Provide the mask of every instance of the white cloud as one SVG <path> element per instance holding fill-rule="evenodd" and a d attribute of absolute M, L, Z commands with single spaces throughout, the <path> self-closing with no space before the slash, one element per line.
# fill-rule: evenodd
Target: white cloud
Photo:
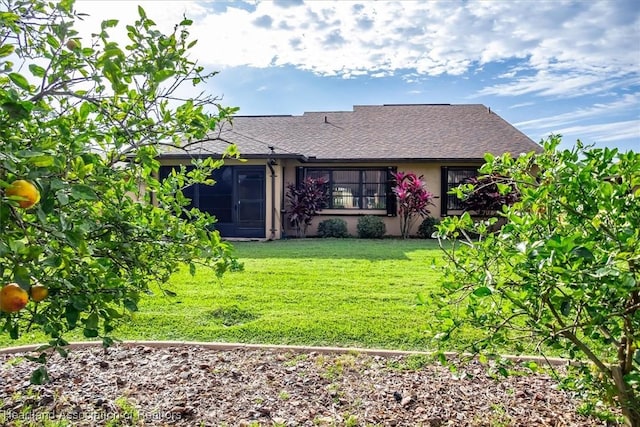
<path fill-rule="evenodd" d="M 538 135 L 541 139 L 551 134 L 561 134 L 567 142 L 579 138 L 586 143 L 593 143 L 604 144 L 624 141 L 629 144 L 633 141 L 640 145 L 640 94 L 634 93 L 625 95 L 613 101 L 606 103 L 595 104 L 589 107 L 578 108 L 570 112 L 547 116 L 515 123 L 514 126 L 527 131 L 528 135 Z M 640 146 L 636 146 L 634 150 L 638 150 Z"/>
<path fill-rule="evenodd" d="M 515 123 L 516 127 L 524 129 L 538 129 L 542 127 L 549 128 L 568 126 L 568 124 L 587 120 L 600 119 L 616 114 L 629 111 L 636 111 L 640 112 L 640 94 L 636 93 L 634 94 L 627 94 L 613 102 L 601 104 L 596 104 L 588 108 L 580 108 L 574 111 Z"/>
<path fill-rule="evenodd" d="M 639 49 L 640 11 L 631 0 L 612 1 L 522 2 L 472 1 L 465 2 L 443 1 L 379 2 L 310 1 L 306 3 L 261 1 L 250 7 L 243 3 L 220 7 L 214 3 L 190 1 L 179 2 L 143 1 L 142 5 L 163 30 L 169 29 L 185 14 L 195 22 L 190 32 L 200 41 L 193 52 L 200 62 L 217 69 L 240 66 L 262 68 L 287 65 L 322 75 L 351 77 L 360 75 L 385 76 L 409 71 L 424 76 L 462 76 L 489 63 L 510 61 L 516 64 L 501 75 L 498 82 L 478 92 L 477 96 L 492 95 L 516 96 L 526 94 L 545 96 L 576 96 L 605 92 L 628 83 L 639 84 L 640 54 Z M 137 15 L 136 2 L 80 0 L 75 7 L 98 18 L 114 17 L 131 22 Z"/>
<path fill-rule="evenodd" d="M 629 121 L 621 121 L 599 124 L 585 125 L 562 128 L 559 128 L 549 133 L 557 133 L 563 135 L 583 135 L 587 137 L 582 140 L 586 143 L 597 142 L 601 143 L 606 142 L 621 141 L 634 139 L 640 141 L 640 123 L 636 120 Z"/>
<path fill-rule="evenodd" d="M 511 105 L 507 108 L 512 109 L 521 108 L 530 106 L 536 104 L 533 102 L 522 102 L 524 103 L 519 103 Z"/>

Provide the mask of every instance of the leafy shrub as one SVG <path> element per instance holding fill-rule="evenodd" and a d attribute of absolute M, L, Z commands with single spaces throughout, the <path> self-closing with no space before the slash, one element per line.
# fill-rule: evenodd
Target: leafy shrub
<path fill-rule="evenodd" d="M 432 204 L 433 194 L 425 189 L 425 184 L 422 179 L 422 176 L 418 176 L 414 173 L 409 173 L 399 172 L 393 174 L 396 184 L 393 191 L 397 198 L 398 204 L 398 214 L 400 218 L 401 226 L 401 235 L 403 239 L 408 238 L 412 227 L 415 221 L 418 217 L 425 217 L 430 214 L 428 207 Z"/>
<path fill-rule="evenodd" d="M 618 406 L 630 426 L 640 427 L 640 236 L 637 225 L 640 221 L 640 153 L 620 153 L 617 149 L 586 147 L 579 141 L 572 149 L 559 150 L 560 136 L 552 135 L 544 144 L 544 153 L 521 155 L 514 159 L 507 153 L 499 158 L 487 153 L 481 173 L 504 178 L 495 183 L 498 198 L 510 194 L 517 184 L 520 200 L 501 209 L 507 223 L 495 233 L 487 234 L 488 226 L 498 220 L 475 221 L 469 213 L 445 218 L 438 237 L 449 239 L 443 246 L 447 260 L 442 284 L 443 298 L 433 297 L 442 310 L 441 337 L 448 338 L 468 324 L 482 334 L 473 344 L 475 351 L 487 350 L 491 352 L 516 338 L 526 337 L 542 352 L 547 345 L 583 362 L 587 358 L 595 374 L 580 372 L 580 379 L 597 389 L 600 401 Z M 464 301 L 467 310 L 450 311 L 451 303 L 459 304 Z M 477 240 L 467 239 L 468 232 L 476 232 L 484 237 Z M 527 351 L 527 342 L 518 340 L 522 351 Z"/>
<path fill-rule="evenodd" d="M 441 222 L 436 218 L 432 217 L 426 217 L 421 224 L 417 232 L 418 236 L 423 239 L 430 238 L 437 229 L 437 225 Z"/>
<path fill-rule="evenodd" d="M 386 226 L 384 222 L 380 217 L 370 215 L 366 215 L 359 218 L 357 226 L 357 230 L 359 238 L 381 238 L 385 235 L 386 231 Z"/>
<path fill-rule="evenodd" d="M 291 184 L 287 185 L 286 199 L 288 203 L 286 210 L 290 225 L 296 229 L 298 237 L 305 237 L 307 229 L 313 219 L 323 208 L 327 206 L 328 196 L 326 181 L 322 178 L 315 179 L 307 176 L 298 186 Z"/>
<path fill-rule="evenodd" d="M 511 206 L 516 202 L 520 200 L 520 195 L 514 182 L 508 178 L 495 174 L 469 178 L 464 182 L 463 186 L 467 193 L 462 202 L 463 210 L 475 212 L 481 216 L 488 216 L 493 214 L 494 212 L 501 211 L 503 206 Z"/>
<path fill-rule="evenodd" d="M 1 296 L 12 295 L 16 298 L 0 298 L 0 335 L 14 338 L 37 331 L 49 336 L 33 360 L 41 363 L 29 380 L 38 385 L 49 380 L 45 364 L 50 354 L 66 355 L 68 343 L 63 336 L 74 331 L 87 338 L 99 338 L 105 348 L 113 344 L 112 331 L 138 309 L 140 298 L 151 290 L 173 293 L 164 286 L 178 266 L 184 263 L 193 275 L 197 265 L 211 267 L 217 275 L 241 265 L 233 259 L 232 248 L 216 231 L 210 231 L 216 218 L 191 206 L 186 189 L 194 185 L 214 185 L 210 175 L 224 163 L 218 158 L 193 159 L 189 167 L 176 168 L 165 179 L 159 179 L 158 154 L 186 149 L 185 143 L 204 140 L 212 129 L 221 129 L 238 109 L 222 107 L 218 97 L 207 95 L 203 89 L 216 73 L 206 71 L 191 58 L 190 20 L 184 19 L 165 35 L 139 6 L 137 20 L 126 28 L 131 39 L 123 45 L 109 35 L 117 20 L 105 20 L 93 36 L 81 38 L 74 26 L 83 18 L 74 11 L 74 1 L 11 0 L 0 3 L 0 272 Z M 238 157 L 237 147 L 230 144 L 221 157 Z M 186 97 L 184 86 L 195 87 L 197 97 Z M 24 297 L 31 290 L 31 300 Z"/>
<path fill-rule="evenodd" d="M 341 238 L 348 237 L 347 226 L 346 222 L 342 219 L 338 218 L 323 220 L 318 226 L 318 236 L 326 238 L 332 237 Z"/>

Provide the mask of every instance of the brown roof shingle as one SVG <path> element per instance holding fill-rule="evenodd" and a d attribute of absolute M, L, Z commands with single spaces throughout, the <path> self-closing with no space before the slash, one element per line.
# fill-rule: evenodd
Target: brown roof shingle
<path fill-rule="evenodd" d="M 487 151 L 497 155 L 507 152 L 516 155 L 523 152 L 540 151 L 540 146 L 488 108 L 480 104 L 460 105 L 441 105 L 414 104 L 408 105 L 354 106 L 353 111 L 328 112 L 307 112 L 300 116 L 240 116 L 234 117 L 232 126 L 226 125 L 220 132 L 220 140 L 207 142 L 193 149 L 209 153 L 221 153 L 226 145 L 225 141 L 237 144 L 242 155 L 246 157 L 266 155 L 274 148 L 274 153 L 279 156 L 297 155 L 320 161 L 351 161 L 416 159 L 425 160 L 464 160 L 481 159 Z"/>

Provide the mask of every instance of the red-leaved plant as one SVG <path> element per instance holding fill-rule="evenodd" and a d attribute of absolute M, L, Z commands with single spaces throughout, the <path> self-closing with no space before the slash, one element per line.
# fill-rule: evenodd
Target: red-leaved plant
<path fill-rule="evenodd" d="M 297 186 L 293 184 L 288 184 L 286 193 L 287 205 L 286 212 L 290 225 L 296 228 L 297 237 L 305 237 L 307 229 L 313 218 L 322 209 L 327 206 L 328 199 L 327 182 L 324 178 L 317 178 L 307 177 Z"/>
<path fill-rule="evenodd" d="M 503 205 L 510 206 L 520 200 L 520 194 L 514 183 L 508 178 L 494 174 L 490 175 L 467 178 L 464 182 L 465 188 L 474 190 L 468 193 L 462 202 L 462 206 L 465 211 L 471 211 L 481 216 L 489 216 L 502 209 Z"/>
<path fill-rule="evenodd" d="M 397 198 L 398 212 L 401 224 L 401 235 L 403 239 L 408 238 L 411 229 L 415 221 L 418 217 L 422 218 L 430 214 L 428 207 L 433 204 L 432 202 L 434 195 L 425 189 L 425 182 L 422 180 L 423 176 L 418 176 L 414 173 L 396 172 L 398 173 L 392 173 L 397 185 L 392 189 Z"/>

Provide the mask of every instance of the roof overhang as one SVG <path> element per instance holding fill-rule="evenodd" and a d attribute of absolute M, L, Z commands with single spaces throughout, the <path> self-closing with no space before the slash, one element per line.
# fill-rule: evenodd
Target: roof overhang
<path fill-rule="evenodd" d="M 369 158 L 347 159 L 329 159 L 310 157 L 304 163 L 347 163 L 351 164 L 364 163 L 437 163 L 483 163 L 486 161 L 482 158 Z"/>
<path fill-rule="evenodd" d="M 158 155 L 156 159 L 171 160 L 200 159 L 209 158 L 223 159 L 223 155 L 220 153 L 169 153 Z M 304 162 L 308 161 L 307 157 L 301 154 L 245 154 L 240 153 L 240 159 L 254 160 L 259 159 L 292 159 Z"/>

